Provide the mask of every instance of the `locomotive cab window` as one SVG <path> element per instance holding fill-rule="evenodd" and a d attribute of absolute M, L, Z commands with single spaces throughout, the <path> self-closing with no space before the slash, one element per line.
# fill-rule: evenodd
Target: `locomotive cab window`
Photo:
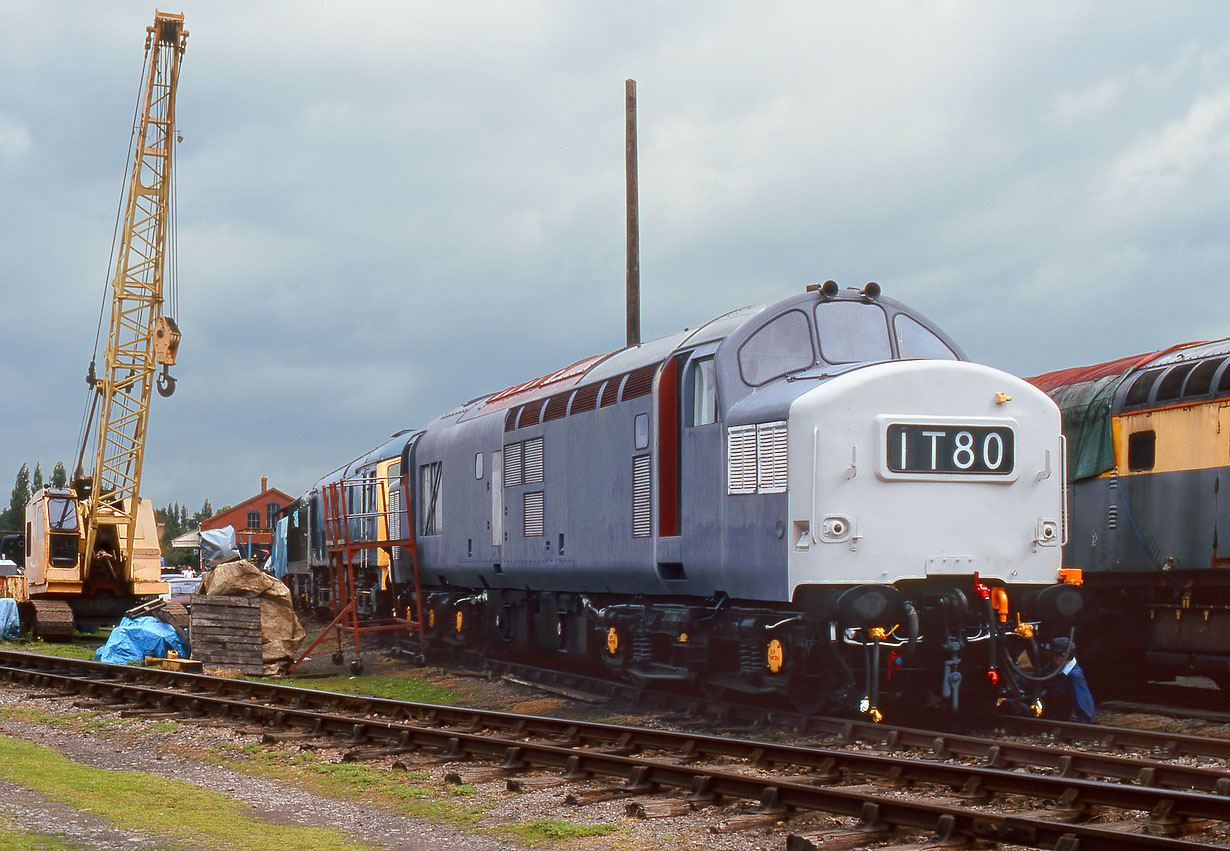
<path fill-rule="evenodd" d="M 738 360 L 742 378 L 749 386 L 759 386 L 788 373 L 807 368 L 815 362 L 815 355 L 810 324 L 805 314 L 797 310 L 791 310 L 773 319 L 753 334 L 739 349 Z"/>
<path fill-rule="evenodd" d="M 1142 374 L 1134 380 L 1125 397 L 1124 404 L 1127 406 L 1140 405 L 1148 402 L 1153 385 L 1162 371 L 1161 369 L 1153 369 Z"/>
<path fill-rule="evenodd" d="M 686 421 L 689 426 L 702 426 L 717 422 L 717 390 L 714 358 L 710 356 L 693 362 L 688 380 L 691 386 L 686 397 L 689 403 L 689 408 Z"/>
<path fill-rule="evenodd" d="M 1156 448 L 1156 435 L 1154 430 L 1132 433 L 1128 439 L 1128 466 L 1130 471 L 1147 471 L 1153 469 L 1155 464 Z"/>
<path fill-rule="evenodd" d="M 1206 395 L 1210 392 L 1214 375 L 1226 358 L 1216 358 L 1198 363 L 1188 377 L 1183 389 L 1182 395 L 1186 397 Z"/>
<path fill-rule="evenodd" d="M 1193 362 L 1172 367 L 1168 373 L 1159 381 L 1156 397 L 1156 401 L 1173 400 L 1179 398 L 1185 379 L 1194 366 Z"/>
<path fill-rule="evenodd" d="M 898 314 L 893 321 L 899 357 L 903 359 L 931 359 L 958 360 L 957 356 L 946 343 L 919 322 L 906 314 Z"/>
<path fill-rule="evenodd" d="M 824 302 L 817 305 L 815 311 L 822 358 L 829 363 L 837 364 L 888 360 L 892 358 L 886 315 L 883 309 L 877 305 L 860 302 Z"/>

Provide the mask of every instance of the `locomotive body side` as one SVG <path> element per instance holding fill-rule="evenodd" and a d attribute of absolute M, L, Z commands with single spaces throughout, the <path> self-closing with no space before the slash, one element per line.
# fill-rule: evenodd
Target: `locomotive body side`
<path fill-rule="evenodd" d="M 874 716 L 887 684 L 903 704 L 927 695 L 957 708 L 963 665 L 977 702 L 1013 684 L 996 671 L 1014 666 L 1007 645 L 1030 638 L 1047 612 L 1063 615 L 1044 628 L 1062 633 L 1077 609 L 1071 590 L 1057 584 L 1063 530 L 1061 441 L 1057 408 L 1041 392 L 1001 372 L 966 362 L 954 343 L 924 318 L 874 291 L 836 293 L 825 287 L 766 306 L 735 312 L 691 331 L 587 361 L 464 405 L 339 471 L 343 479 L 397 452 L 408 492 L 396 491 L 408 534 L 413 534 L 424 598 L 427 651 L 519 657 L 573 667 L 595 665 L 634 683 L 665 679 L 722 690 L 783 695 L 804 707 L 857 705 Z M 399 548 L 391 561 L 390 605 L 401 611 L 411 606 L 411 553 Z"/>
<path fill-rule="evenodd" d="M 1083 569 L 1092 611 L 1080 631 L 1089 673 L 1104 690 L 1131 691 L 1143 681 L 1190 674 L 1213 677 L 1225 690 L 1230 686 L 1230 542 L 1230 445 L 1224 436 L 1230 432 L 1230 341 L 1178 345 L 1163 352 L 1031 378 L 1060 402 L 1076 466 L 1068 484 L 1071 505 L 1070 542 L 1065 549 L 1065 562 Z"/>

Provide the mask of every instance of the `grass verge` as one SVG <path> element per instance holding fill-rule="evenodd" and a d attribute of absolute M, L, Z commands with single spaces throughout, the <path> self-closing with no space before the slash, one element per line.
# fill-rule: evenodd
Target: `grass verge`
<path fill-rule="evenodd" d="M 538 845 L 546 843 L 553 843 L 586 837 L 607 836 L 619 830 L 618 826 L 606 823 L 592 824 L 582 824 L 556 819 L 538 819 L 515 825 L 507 825 L 500 829 L 501 833 L 513 836 L 530 845 Z"/>
<path fill-rule="evenodd" d="M 94 644 L 72 643 L 59 643 L 45 642 L 39 639 L 28 641 L 6 641 L 0 642 L 0 650 L 16 652 L 22 652 L 82 660 L 93 660 L 96 648 Z M 104 639 L 99 639 L 96 644 L 100 647 Z"/>
<path fill-rule="evenodd" d="M 0 776 L 44 797 L 102 817 L 120 827 L 155 834 L 159 837 L 237 851 L 271 851 L 288 848 L 311 848 L 315 851 L 356 851 L 372 847 L 352 841 L 336 831 L 321 828 L 275 824 L 258 819 L 254 810 L 227 796 L 183 781 L 137 772 L 104 770 L 73 762 L 52 749 L 21 740 L 0 736 Z"/>
<path fill-rule="evenodd" d="M 460 697 L 456 692 L 441 686 L 407 676 L 368 675 L 352 676 L 339 675 L 325 678 L 298 678 L 290 677 L 277 679 L 276 684 L 310 689 L 412 702 L 455 706 Z"/>

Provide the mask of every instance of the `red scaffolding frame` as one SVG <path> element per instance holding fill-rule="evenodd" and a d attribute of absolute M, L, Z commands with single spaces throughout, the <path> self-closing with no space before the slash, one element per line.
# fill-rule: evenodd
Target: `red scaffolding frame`
<path fill-rule="evenodd" d="M 342 647 L 342 633 L 349 632 L 353 636 L 355 659 L 361 665 L 361 637 L 364 633 L 409 630 L 418 631 L 421 641 L 422 599 L 411 501 L 406 495 L 405 506 L 394 506 L 390 500 L 390 477 L 367 476 L 336 481 L 323 486 L 321 493 L 324 541 L 329 573 L 333 620 L 289 668 L 291 672 L 331 633 L 337 633 L 339 654 Z M 407 609 L 404 617 L 365 618 L 360 615 L 355 584 L 356 563 L 360 555 L 386 554 L 391 575 L 395 547 L 403 547 L 409 555 L 414 589 L 414 613 Z M 400 495 L 410 494 L 408 476 L 402 472 Z M 393 528 L 406 533 L 396 537 L 389 535 Z M 356 491 L 360 494 L 358 511 L 354 510 Z"/>

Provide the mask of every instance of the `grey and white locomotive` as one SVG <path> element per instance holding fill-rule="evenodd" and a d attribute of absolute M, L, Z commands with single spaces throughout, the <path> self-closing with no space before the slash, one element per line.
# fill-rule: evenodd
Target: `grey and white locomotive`
<path fill-rule="evenodd" d="M 1081 597 L 1060 572 L 1065 534 L 1063 447 L 1058 409 L 1044 393 L 1010 374 L 968 362 L 956 344 L 930 321 L 869 286 L 855 291 L 827 282 L 770 305 L 741 309 L 667 338 L 588 359 L 541 378 L 471 401 L 333 475 L 348 476 L 382 462 L 394 471 L 393 502 L 414 542 L 372 573 L 372 609 L 401 610 L 413 604 L 412 559 L 421 575 L 427 651 L 532 659 L 552 666 L 593 666 L 632 683 L 682 683 L 708 692 L 776 695 L 806 709 L 859 709 L 877 719 L 893 698 L 958 707 L 961 700 L 1028 705 L 1036 693 L 1016 659 L 1047 635 L 1068 634 Z"/>

